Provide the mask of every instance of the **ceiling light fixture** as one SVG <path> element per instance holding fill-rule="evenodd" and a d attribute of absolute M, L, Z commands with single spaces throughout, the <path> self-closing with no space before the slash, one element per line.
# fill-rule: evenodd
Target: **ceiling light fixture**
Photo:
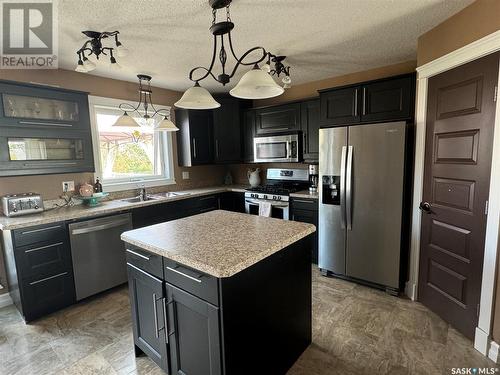
<path fill-rule="evenodd" d="M 284 92 L 284 88 L 277 84 L 270 75 L 271 69 L 268 71 L 260 69 L 258 64 L 268 58 L 268 62 L 278 57 L 268 52 L 262 47 L 254 47 L 246 51 L 241 57 L 236 57 L 231 38 L 231 31 L 234 27 L 230 14 L 230 5 L 232 0 L 209 0 L 213 17 L 210 30 L 213 35 L 213 51 L 211 63 L 208 68 L 201 66 L 193 68 L 189 74 L 189 78 L 195 85 L 187 90 L 175 106 L 190 109 L 213 109 L 221 106 L 208 91 L 200 86 L 199 82 L 210 76 L 224 86 L 233 78 L 240 65 L 253 67 L 249 72 L 245 73 L 239 82 L 230 92 L 231 96 L 247 99 L 261 99 L 274 97 L 280 95 Z M 228 56 L 227 46 L 236 63 L 232 70 L 226 70 L 226 64 Z M 223 71 L 216 77 L 213 72 L 217 55 Z M 217 10 L 226 8 L 226 19 L 217 23 Z M 245 58 L 255 52 L 260 52 L 261 56 L 254 61 L 244 62 Z M 278 70 L 289 78 L 289 68 Z M 281 56 L 280 65 L 286 56 Z M 218 39 L 220 43 L 220 49 L 218 53 Z M 274 71 L 279 75 L 276 65 Z"/>
<path fill-rule="evenodd" d="M 107 32 L 83 31 L 81 32 L 89 38 L 77 52 L 78 59 L 76 71 L 85 73 L 93 70 L 97 67 L 96 63 L 100 61 L 100 56 L 103 55 L 109 56 L 110 68 L 115 70 L 121 68 L 119 64 L 118 64 L 114 55 L 115 51 L 117 56 L 122 57 L 126 55 L 128 51 L 118 39 L 119 31 Z M 103 46 L 102 40 L 110 37 L 114 37 L 115 45 L 114 47 L 109 47 Z"/>
<path fill-rule="evenodd" d="M 170 115 L 169 111 L 165 109 L 156 109 L 152 102 L 152 92 L 150 82 L 153 77 L 143 74 L 137 75 L 139 81 L 139 99 L 136 107 L 128 103 L 123 103 L 119 105 L 119 108 L 124 111 L 123 115 L 119 117 L 113 126 L 124 127 L 137 128 L 142 126 L 128 113 L 136 112 L 141 116 L 140 123 L 146 126 L 152 126 L 157 131 L 175 131 L 179 130 L 171 120 L 169 119 Z M 154 117 L 157 115 L 163 116 L 163 119 L 155 126 L 156 121 Z M 152 113 L 147 113 L 150 107 L 154 112 Z"/>

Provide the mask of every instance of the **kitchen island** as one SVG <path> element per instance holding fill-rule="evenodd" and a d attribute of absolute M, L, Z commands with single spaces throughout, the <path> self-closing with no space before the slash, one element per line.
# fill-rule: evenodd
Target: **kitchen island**
<path fill-rule="evenodd" d="M 315 226 L 308 224 L 218 210 L 122 233 L 127 249 L 127 262 L 136 354 L 146 354 L 168 373 L 192 375 L 245 374 L 284 374 L 311 342 L 311 241 Z"/>

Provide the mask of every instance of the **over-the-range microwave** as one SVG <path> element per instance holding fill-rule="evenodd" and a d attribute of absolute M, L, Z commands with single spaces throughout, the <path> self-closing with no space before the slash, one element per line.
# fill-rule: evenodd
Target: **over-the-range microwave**
<path fill-rule="evenodd" d="M 254 162 L 297 162 L 301 161 L 301 149 L 300 140 L 303 138 L 297 133 L 292 134 L 287 134 L 267 136 L 262 136 L 254 137 Z"/>

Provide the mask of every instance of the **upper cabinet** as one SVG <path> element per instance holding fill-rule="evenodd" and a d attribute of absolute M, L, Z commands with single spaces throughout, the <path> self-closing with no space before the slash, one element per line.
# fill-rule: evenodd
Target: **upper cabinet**
<path fill-rule="evenodd" d="M 321 126 L 328 126 L 350 124 L 360 122 L 360 113 L 359 109 L 360 95 L 360 87 L 349 87 L 348 88 L 336 89 L 330 91 L 320 92 L 320 118 Z"/>
<path fill-rule="evenodd" d="M 256 135 L 265 135 L 275 133 L 295 131 L 300 129 L 300 111 L 301 113 L 300 103 L 291 103 L 293 104 L 288 104 L 269 107 L 257 109 L 255 112 L 255 123 Z"/>
<path fill-rule="evenodd" d="M 177 145 L 179 165 L 184 166 L 193 166 L 213 163 L 214 159 L 214 155 L 212 142 L 213 132 L 213 115 L 211 110 L 197 110 L 175 109 L 175 117 L 177 126 L 180 130 L 177 135 Z"/>
<path fill-rule="evenodd" d="M 87 94 L 80 92 L 38 86 L 38 85 L 23 84 L 1 81 L 0 84 L 1 100 L 0 107 L 0 116 L 1 126 L 14 126 L 17 128 L 40 128 L 53 129 L 57 131 L 62 130 L 75 130 L 88 131 L 90 128 L 90 123 Z"/>
<path fill-rule="evenodd" d="M 307 162 L 315 162 L 319 160 L 319 130 L 320 124 L 319 120 L 320 114 L 320 104 L 319 99 L 313 99 L 301 103 L 301 127 L 303 139 L 303 159 Z"/>
<path fill-rule="evenodd" d="M 255 110 L 248 110 L 243 113 L 242 138 L 242 161 L 247 162 L 254 162 L 254 144 L 253 139 L 255 135 Z"/>
<path fill-rule="evenodd" d="M 242 153 L 242 124 L 242 109 L 243 101 L 232 97 L 217 97 L 216 100 L 221 103 L 221 107 L 213 110 L 214 144 L 214 161 L 217 163 L 232 163 L 241 161 Z"/>
<path fill-rule="evenodd" d="M 346 87 L 324 90 L 320 90 L 320 122 L 322 127 L 340 126 L 357 123 L 364 123 L 403 120 L 409 120 L 413 118 L 415 83 L 415 74 L 406 75 L 389 78 Z"/>
<path fill-rule="evenodd" d="M 0 176 L 8 176 L 84 172 L 94 172 L 92 141 L 87 93 L 28 84 L 23 84 L 7 81 L 0 81 Z"/>

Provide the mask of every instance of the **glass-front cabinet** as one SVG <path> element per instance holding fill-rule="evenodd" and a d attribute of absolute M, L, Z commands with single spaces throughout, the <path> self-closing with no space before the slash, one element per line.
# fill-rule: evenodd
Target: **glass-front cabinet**
<path fill-rule="evenodd" d="M 0 176 L 44 174 L 76 172 L 94 172 L 92 142 L 87 94 L 82 92 L 53 88 L 30 84 L 23 84 L 7 81 L 0 81 Z"/>

